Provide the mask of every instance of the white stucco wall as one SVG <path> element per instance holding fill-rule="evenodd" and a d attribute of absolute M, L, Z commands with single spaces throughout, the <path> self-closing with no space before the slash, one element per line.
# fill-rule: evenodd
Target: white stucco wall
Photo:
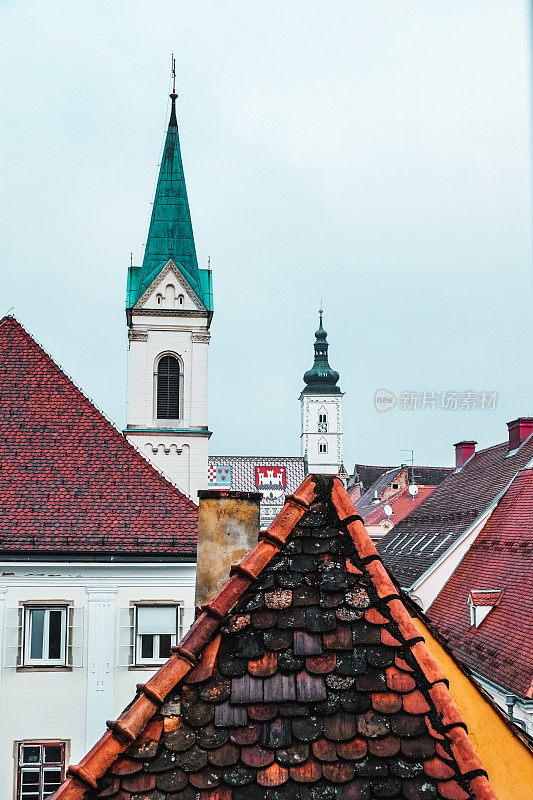
<path fill-rule="evenodd" d="M 342 416 L 342 394 L 328 395 L 307 395 L 303 394 L 301 400 L 301 454 L 308 459 L 308 472 L 322 474 L 337 474 L 343 460 L 342 441 L 343 437 Z M 319 432 L 319 414 L 324 411 L 327 415 L 327 432 Z M 319 453 L 319 441 L 325 441 L 327 445 L 327 453 Z"/>
<path fill-rule="evenodd" d="M 1 570 L 0 585 L 0 636 L 2 659 L 0 674 L 0 798 L 12 798 L 15 772 L 14 743 L 21 740 L 62 740 L 70 743 L 70 763 L 76 763 L 105 731 L 105 720 L 117 717 L 134 696 L 136 684 L 148 680 L 156 669 L 122 666 L 123 656 L 119 653 L 120 629 L 128 609 L 135 603 L 149 601 L 176 603 L 184 605 L 184 630 L 193 622 L 195 564 L 94 564 L 4 563 Z M 13 610 L 31 601 L 72 604 L 83 618 L 81 633 L 82 653 L 81 667 L 66 668 L 17 668 L 6 665 L 6 627 L 13 618 Z"/>

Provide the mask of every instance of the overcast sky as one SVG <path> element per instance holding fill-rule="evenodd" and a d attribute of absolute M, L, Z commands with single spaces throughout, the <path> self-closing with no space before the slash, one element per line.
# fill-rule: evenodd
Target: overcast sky
<path fill-rule="evenodd" d="M 403 448 L 413 448 L 418 463 L 450 463 L 453 441 L 475 437 L 482 447 L 506 438 L 506 421 L 532 412 L 531 144 L 530 27 L 527 3 L 520 0 L 339 0 L 329 4 L 313 1 L 83 2 L 0 0 L 0 193 L 1 315 L 10 308 L 86 393 L 121 428 L 126 422 L 126 366 L 125 283 L 130 251 L 141 262 L 168 113 L 170 53 L 176 53 L 180 136 L 199 262 L 205 267 L 209 255 L 214 273 L 215 311 L 210 349 L 209 417 L 212 454 L 299 454 L 301 375 L 311 366 L 318 307 L 323 297 L 332 366 L 340 372 L 344 397 L 345 463 L 400 463 Z M 499 392 L 495 410 L 404 410 L 398 407 L 401 392 L 434 392 Z M 375 410 L 374 394 L 383 387 L 399 398 L 395 409 L 385 413 Z"/>

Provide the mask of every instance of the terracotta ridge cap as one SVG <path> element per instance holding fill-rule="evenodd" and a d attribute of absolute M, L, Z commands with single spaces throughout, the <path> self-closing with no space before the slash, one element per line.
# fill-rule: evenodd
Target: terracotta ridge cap
<path fill-rule="evenodd" d="M 236 570 L 210 603 L 205 605 L 200 614 L 177 646 L 173 648 L 171 658 L 157 670 L 147 683 L 137 687 L 140 694 L 116 721 L 107 722 L 108 730 L 84 757 L 77 766 L 69 767 L 66 780 L 49 800 L 83 800 L 87 787 L 96 788 L 96 781 L 103 776 L 114 761 L 142 731 L 159 707 L 160 701 L 192 668 L 199 654 L 208 643 L 212 635 L 220 626 L 222 620 L 252 582 L 251 574 L 259 574 L 286 541 L 291 532 L 316 497 L 315 484 L 309 475 L 281 510 L 267 531 L 279 532 L 281 544 L 274 544 L 262 539 L 241 562 L 242 570 Z M 95 781 L 94 787 L 89 781 Z"/>
<path fill-rule="evenodd" d="M 357 520 L 347 524 L 348 531 L 353 541 L 364 568 L 368 573 L 381 601 L 388 606 L 392 622 L 397 623 L 398 631 L 393 635 L 399 637 L 409 649 L 429 685 L 424 689 L 429 695 L 442 721 L 447 739 L 451 746 L 461 775 L 467 780 L 471 777 L 487 776 L 469 735 L 467 727 L 448 689 L 446 678 L 427 646 L 424 638 L 414 623 L 388 571 L 383 564 L 363 524 Z M 341 521 L 350 520 L 357 511 L 343 484 L 338 478 L 334 478 L 331 498 Z M 488 783 L 490 794 L 483 790 L 479 795 L 474 789 L 473 800 L 488 800 L 495 797 Z"/>

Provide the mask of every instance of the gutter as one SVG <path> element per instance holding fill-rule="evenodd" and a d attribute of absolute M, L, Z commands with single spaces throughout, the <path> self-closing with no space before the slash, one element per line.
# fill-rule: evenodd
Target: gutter
<path fill-rule="evenodd" d="M 525 711 L 533 710 L 533 699 L 523 698 L 510 692 L 504 687 L 496 683 L 480 673 L 472 670 L 472 675 L 480 682 L 489 686 L 503 696 L 507 709 L 507 715 L 514 725 L 518 726 L 527 733 L 527 727 L 525 722 L 516 718 L 513 714 L 514 707 L 518 704 L 519 706 L 523 707 Z"/>

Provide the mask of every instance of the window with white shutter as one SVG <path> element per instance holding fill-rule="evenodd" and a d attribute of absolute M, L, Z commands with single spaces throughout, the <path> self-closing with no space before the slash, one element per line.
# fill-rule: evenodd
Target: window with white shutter
<path fill-rule="evenodd" d="M 177 642 L 179 626 L 179 605 L 137 605 L 135 613 L 135 661 L 136 665 L 153 664 L 162 664 L 170 657 L 171 649 Z"/>

